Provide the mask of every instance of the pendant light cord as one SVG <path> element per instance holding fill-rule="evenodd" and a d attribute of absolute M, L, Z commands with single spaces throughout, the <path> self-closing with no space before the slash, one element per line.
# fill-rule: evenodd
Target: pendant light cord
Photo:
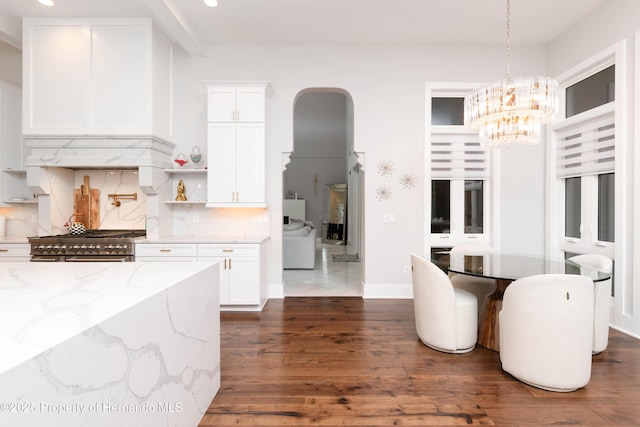
<path fill-rule="evenodd" d="M 506 53 L 507 65 L 506 69 L 507 81 L 510 82 L 510 0 L 506 0 L 506 28 Z"/>

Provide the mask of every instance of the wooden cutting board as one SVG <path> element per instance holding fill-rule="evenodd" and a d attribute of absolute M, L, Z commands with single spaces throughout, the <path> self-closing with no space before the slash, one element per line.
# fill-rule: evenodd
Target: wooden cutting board
<path fill-rule="evenodd" d="M 100 189 L 90 189 L 90 176 L 84 176 L 84 184 L 78 189 L 74 189 L 74 208 L 75 220 L 84 224 L 86 229 L 98 229 L 100 222 Z"/>

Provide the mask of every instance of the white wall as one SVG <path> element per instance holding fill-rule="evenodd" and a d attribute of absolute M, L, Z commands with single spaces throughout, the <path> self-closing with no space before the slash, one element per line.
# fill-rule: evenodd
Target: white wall
<path fill-rule="evenodd" d="M 0 80 L 7 82 L 19 87 L 22 87 L 22 52 L 13 46 L 0 41 Z"/>
<path fill-rule="evenodd" d="M 197 141 L 202 148 L 206 139 L 206 100 L 204 87 L 200 82 L 205 80 L 232 81 L 270 81 L 274 91 L 270 111 L 268 156 L 271 247 L 270 252 L 269 280 L 272 287 L 282 283 L 281 256 L 281 239 L 282 153 L 293 150 L 293 108 L 296 95 L 306 88 L 330 87 L 344 89 L 353 97 L 354 149 L 365 154 L 364 216 L 365 247 L 361 252 L 366 254 L 364 262 L 365 292 L 372 296 L 405 292 L 410 285 L 410 276 L 402 274 L 403 266 L 409 264 L 411 252 L 422 252 L 424 236 L 423 214 L 425 82 L 493 81 L 505 77 L 504 46 L 479 47 L 307 46 L 221 46 L 209 48 L 206 57 L 193 58 L 177 53 L 175 61 L 175 142 L 185 150 Z M 536 163 L 543 156 L 536 156 L 534 163 L 526 152 L 514 151 L 503 157 L 504 171 L 501 178 L 505 181 L 521 180 L 531 183 L 527 193 L 516 186 L 503 186 L 503 247 L 519 247 L 522 252 L 538 251 L 543 246 L 540 240 L 544 230 L 539 221 L 524 229 L 520 218 L 510 217 L 511 206 L 539 219 L 545 210 L 537 197 L 532 200 L 529 194 L 544 192 L 544 181 L 538 179 L 545 165 Z M 544 48 L 513 47 L 512 74 L 544 74 L 545 66 Z M 404 174 L 415 174 L 419 185 L 412 189 L 403 189 L 398 179 Z M 381 161 L 392 162 L 394 171 L 391 176 L 381 176 L 376 169 Z M 376 199 L 376 191 L 383 185 L 392 191 L 390 201 Z M 384 214 L 395 214 L 396 224 L 383 224 Z M 524 162 L 531 166 L 523 170 L 519 165 Z"/>

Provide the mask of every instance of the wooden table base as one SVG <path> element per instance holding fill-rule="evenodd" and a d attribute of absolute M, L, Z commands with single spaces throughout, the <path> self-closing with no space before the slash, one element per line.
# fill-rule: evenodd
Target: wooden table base
<path fill-rule="evenodd" d="M 496 279 L 497 286 L 495 291 L 487 296 L 484 301 L 482 307 L 478 327 L 478 343 L 482 346 L 495 351 L 499 351 L 499 313 L 501 309 L 504 292 L 506 288 L 512 281 L 510 280 Z"/>

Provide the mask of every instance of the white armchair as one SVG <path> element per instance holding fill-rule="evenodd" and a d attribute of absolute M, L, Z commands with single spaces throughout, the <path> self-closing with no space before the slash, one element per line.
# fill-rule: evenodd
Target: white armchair
<path fill-rule="evenodd" d="M 603 351 L 607 348 L 608 344 L 612 287 L 612 280 L 608 279 L 603 281 L 594 282 L 594 319 L 593 342 L 592 353 L 597 354 Z M 612 259 L 602 255 L 596 254 L 583 254 L 568 258 L 572 261 L 582 266 L 589 267 L 594 267 L 600 270 L 611 273 L 613 267 L 613 263 Z"/>
<path fill-rule="evenodd" d="M 565 392 L 573 391 L 588 384 L 591 374 L 591 359 L 593 319 L 593 283 L 590 278 L 578 275 L 546 274 L 519 279 L 507 286 L 504 296 L 502 308 L 499 314 L 500 358 L 504 370 L 520 381 L 539 388 L 552 391 Z"/>
<path fill-rule="evenodd" d="M 470 293 L 460 289 L 454 289 L 447 275 L 439 268 L 432 263 L 413 253 L 411 257 L 414 308 L 417 333 L 421 341 L 429 347 L 439 351 L 451 353 L 464 353 L 474 350 L 477 339 L 477 299 Z"/>

